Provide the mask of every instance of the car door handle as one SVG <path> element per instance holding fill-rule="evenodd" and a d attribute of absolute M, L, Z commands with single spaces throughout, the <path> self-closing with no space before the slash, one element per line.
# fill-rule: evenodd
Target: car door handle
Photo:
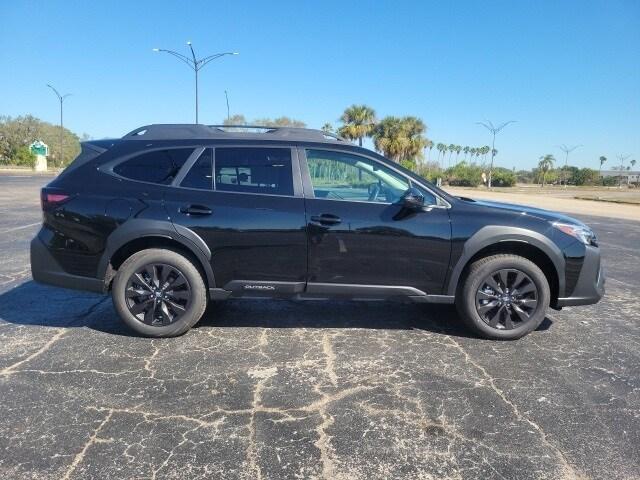
<path fill-rule="evenodd" d="M 322 214 L 320 215 L 311 216 L 310 219 L 311 223 L 325 226 L 332 225 L 336 225 L 341 223 L 341 218 L 335 215 L 331 214 Z"/>
<path fill-rule="evenodd" d="M 212 214 L 212 210 L 206 206 L 200 205 L 188 205 L 179 208 L 180 212 L 188 215 L 199 216 L 206 216 Z"/>

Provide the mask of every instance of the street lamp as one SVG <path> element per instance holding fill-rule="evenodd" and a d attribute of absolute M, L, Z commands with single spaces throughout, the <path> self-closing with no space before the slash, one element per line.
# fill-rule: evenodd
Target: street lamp
<path fill-rule="evenodd" d="M 490 189 L 492 185 L 492 173 L 494 161 L 495 153 L 496 153 L 495 146 L 495 140 L 496 134 L 500 132 L 500 131 L 509 124 L 517 122 L 512 120 L 506 122 L 496 128 L 490 121 L 485 122 L 476 122 L 476 123 L 485 127 L 493 136 L 491 152 L 491 161 L 488 179 L 488 188 Z"/>
<path fill-rule="evenodd" d="M 620 170 L 619 179 L 619 183 L 618 188 L 621 188 L 622 174 L 624 167 L 624 162 L 632 155 L 624 155 L 620 154 L 622 155 L 617 155 L 617 157 L 620 161 L 620 165 L 619 170 Z M 628 180 L 627 183 L 628 185 Z"/>
<path fill-rule="evenodd" d="M 238 55 L 238 52 L 226 52 L 214 54 L 197 60 L 194 50 L 190 41 L 187 44 L 191 52 L 192 59 L 175 51 L 165 49 L 153 48 L 153 52 L 164 52 L 174 56 L 188 65 L 195 73 L 195 123 L 198 124 L 198 73 L 204 66 L 213 60 L 228 55 Z"/>
<path fill-rule="evenodd" d="M 231 120 L 230 119 L 230 114 L 229 101 L 228 94 L 227 90 L 224 91 L 225 95 L 227 111 L 227 121 Z"/>
<path fill-rule="evenodd" d="M 63 139 L 63 103 L 66 98 L 73 94 L 69 93 L 62 95 L 51 85 L 47 84 L 48 87 L 51 88 L 58 98 L 60 105 L 60 136 L 59 140 L 60 144 L 60 150 L 59 154 L 60 166 L 62 165 Z"/>
<path fill-rule="evenodd" d="M 569 153 L 582 146 L 583 145 L 577 145 L 570 147 L 564 144 L 558 146 L 558 148 L 562 150 L 565 154 L 565 168 L 562 175 L 565 189 L 567 186 L 567 181 L 566 177 L 568 164 L 568 159 Z"/>

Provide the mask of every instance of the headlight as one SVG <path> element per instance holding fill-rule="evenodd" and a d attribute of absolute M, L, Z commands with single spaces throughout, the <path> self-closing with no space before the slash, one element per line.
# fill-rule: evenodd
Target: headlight
<path fill-rule="evenodd" d="M 593 231 L 589 228 L 585 226 L 576 225 L 572 224 L 568 224 L 560 222 L 554 222 L 552 225 L 564 233 L 574 237 L 586 245 L 592 245 L 597 246 L 597 240 L 595 235 Z"/>

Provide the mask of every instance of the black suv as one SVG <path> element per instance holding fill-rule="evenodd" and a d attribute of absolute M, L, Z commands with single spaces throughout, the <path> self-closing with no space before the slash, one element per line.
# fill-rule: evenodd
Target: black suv
<path fill-rule="evenodd" d="M 517 339 L 538 327 L 548 308 L 597 303 L 605 291 L 598 244 L 592 231 L 579 221 L 544 210 L 453 197 L 403 167 L 375 153 L 316 130 L 285 128 L 228 127 L 197 125 L 151 125 L 134 130 L 120 139 L 83 142 L 80 156 L 42 191 L 43 226 L 31 244 L 31 263 L 34 281 L 104 293 L 111 290 L 116 311 L 128 325 L 141 334 L 160 337 L 182 334 L 200 320 L 209 300 L 270 296 L 306 299 L 337 297 L 364 300 L 394 299 L 422 303 L 455 304 L 464 322 L 480 336 L 497 339 Z"/>

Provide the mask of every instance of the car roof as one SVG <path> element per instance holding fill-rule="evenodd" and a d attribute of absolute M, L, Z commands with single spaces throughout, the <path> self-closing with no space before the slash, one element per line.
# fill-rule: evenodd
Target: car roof
<path fill-rule="evenodd" d="M 290 127 L 278 127 L 254 125 L 214 125 L 192 124 L 153 124 L 140 127 L 128 133 L 121 138 L 125 140 L 179 140 L 200 139 L 223 140 L 263 140 L 300 141 L 334 144 L 349 144 L 346 140 L 332 133 L 314 129 Z"/>

